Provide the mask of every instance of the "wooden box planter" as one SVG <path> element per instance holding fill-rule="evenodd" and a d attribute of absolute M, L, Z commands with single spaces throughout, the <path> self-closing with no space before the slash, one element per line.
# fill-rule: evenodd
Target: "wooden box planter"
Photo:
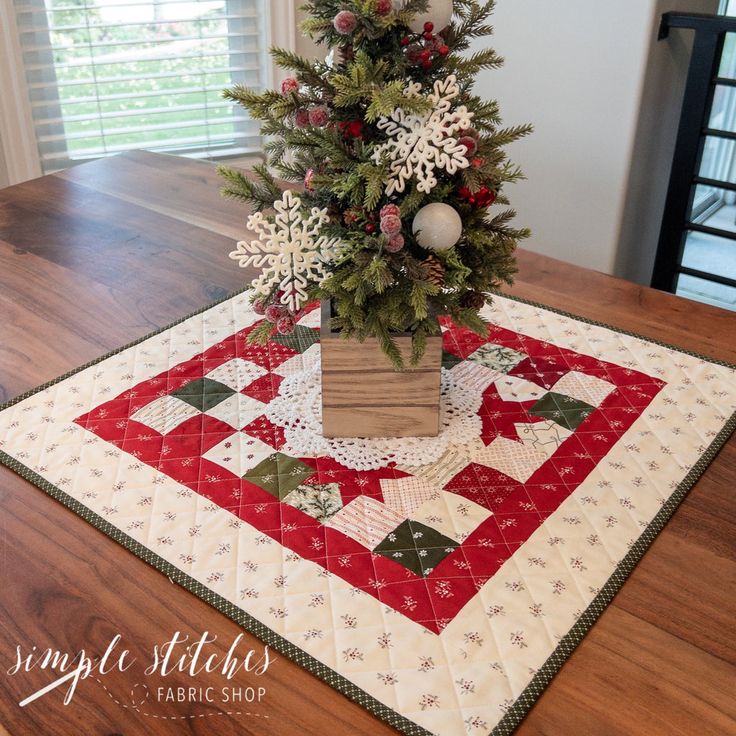
<path fill-rule="evenodd" d="M 329 302 L 323 302 L 321 320 L 322 421 L 324 437 L 385 437 L 436 436 L 439 431 L 442 336 L 428 337 L 426 353 L 418 365 L 401 372 L 395 370 L 376 339 L 369 339 L 362 343 L 355 340 L 345 340 L 330 329 L 331 310 Z M 403 334 L 396 338 L 408 366 L 411 351 L 411 335 Z"/>

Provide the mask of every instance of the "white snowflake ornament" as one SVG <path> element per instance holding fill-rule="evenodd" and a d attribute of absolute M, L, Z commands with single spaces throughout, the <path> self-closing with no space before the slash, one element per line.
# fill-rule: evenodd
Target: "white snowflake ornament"
<path fill-rule="evenodd" d="M 283 292 L 281 302 L 296 314 L 308 301 L 308 290 L 310 282 L 320 282 L 328 276 L 326 266 L 333 258 L 339 241 L 321 235 L 322 226 L 330 220 L 326 209 L 313 208 L 307 220 L 303 218 L 301 198 L 287 189 L 280 200 L 273 202 L 277 215 L 272 223 L 259 212 L 248 217 L 247 226 L 258 235 L 258 240 L 238 242 L 236 250 L 230 253 L 230 258 L 237 261 L 242 268 L 251 266 L 262 269 L 261 275 L 252 281 L 251 287 L 258 296 L 268 296 L 276 286 Z"/>
<path fill-rule="evenodd" d="M 434 171 L 441 168 L 451 176 L 470 165 L 466 147 L 459 143 L 455 135 L 471 126 L 473 115 L 464 105 L 453 109 L 452 102 L 461 92 L 454 74 L 445 79 L 436 81 L 432 92 L 428 97 L 431 104 L 430 110 L 423 114 L 408 114 L 398 106 L 389 117 L 381 117 L 376 126 L 386 132 L 391 138 L 377 147 L 372 157 L 377 164 L 386 156 L 390 162 L 390 175 L 386 189 L 386 196 L 404 192 L 407 182 L 416 176 L 418 191 L 429 194 L 438 182 Z M 417 82 L 409 85 L 405 91 L 407 97 L 421 97 L 422 85 Z"/>

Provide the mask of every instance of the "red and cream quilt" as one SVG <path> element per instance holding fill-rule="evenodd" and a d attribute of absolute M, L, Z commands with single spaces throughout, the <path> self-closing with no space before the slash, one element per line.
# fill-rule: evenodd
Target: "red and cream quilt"
<path fill-rule="evenodd" d="M 3 461 L 78 511 L 88 509 L 103 529 L 121 531 L 124 545 L 138 543 L 155 554 L 154 564 L 192 588 L 211 591 L 260 623 L 257 633 L 273 646 L 292 655 L 296 646 L 304 665 L 405 733 L 468 734 L 506 733 L 512 730 L 580 636 L 607 602 L 731 430 L 736 402 L 736 375 L 730 367 L 515 300 L 498 297 L 485 314 L 491 324 L 485 339 L 445 322 L 443 388 L 448 429 L 431 446 L 414 439 L 382 448 L 357 442 L 320 443 L 300 426 L 300 412 L 315 412 L 319 402 L 303 400 L 319 369 L 318 310 L 308 312 L 293 335 L 277 337 L 267 347 L 250 346 L 246 337 L 259 318 L 250 311 L 246 295 L 236 296 L 7 406 L 0 414 L 0 450 Z"/>

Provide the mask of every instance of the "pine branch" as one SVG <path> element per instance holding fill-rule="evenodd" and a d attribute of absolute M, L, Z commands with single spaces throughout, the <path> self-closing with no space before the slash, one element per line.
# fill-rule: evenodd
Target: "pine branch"
<path fill-rule="evenodd" d="M 405 88 L 403 80 L 395 80 L 384 87 L 375 89 L 372 91 L 370 104 L 366 110 L 365 117 L 366 122 L 373 123 L 381 116 L 389 116 L 397 107 L 402 106 L 406 99 L 403 93 Z"/>
<path fill-rule="evenodd" d="M 488 337 L 488 323 L 479 313 L 474 310 L 466 309 L 459 309 L 453 313 L 452 317 L 454 322 L 459 326 L 466 327 L 482 337 Z"/>
<path fill-rule="evenodd" d="M 495 131 L 484 140 L 482 145 L 486 145 L 492 148 L 502 148 L 530 134 L 533 130 L 533 125 L 525 124 L 502 129 Z"/>
<path fill-rule="evenodd" d="M 439 287 L 428 281 L 417 281 L 412 284 L 410 293 L 409 302 L 414 312 L 414 316 L 418 322 L 427 318 L 429 314 L 428 305 L 428 298 L 438 293 Z"/>
<path fill-rule="evenodd" d="M 248 334 L 247 339 L 248 343 L 262 346 L 267 344 L 274 331 L 274 325 L 264 319 L 260 324 L 256 325 Z"/>
<path fill-rule="evenodd" d="M 498 55 L 494 50 L 489 48 L 478 51 L 474 53 L 469 57 L 451 56 L 447 62 L 447 68 L 448 72 L 454 73 L 460 78 L 475 77 L 478 73 L 484 69 L 497 69 L 504 65 L 504 58 Z"/>
<path fill-rule="evenodd" d="M 412 335 L 412 344 L 411 365 L 416 366 L 420 361 L 426 351 L 427 343 L 427 331 L 423 328 L 417 328 Z"/>
<path fill-rule="evenodd" d="M 240 200 L 250 205 L 258 212 L 273 206 L 273 202 L 282 196 L 282 191 L 265 165 L 260 164 L 252 168 L 258 181 L 251 180 L 240 170 L 223 166 L 218 167 L 217 172 L 228 182 L 221 190 L 223 196 Z"/>
<path fill-rule="evenodd" d="M 283 161 L 286 155 L 287 151 L 286 143 L 283 138 L 268 140 L 264 145 L 264 151 L 271 166 L 277 166 Z"/>
<path fill-rule="evenodd" d="M 371 211 L 376 209 L 384 193 L 385 181 L 387 177 L 387 170 L 385 166 L 371 163 L 363 163 L 358 168 L 357 173 L 363 181 L 365 194 L 363 200 L 363 205 L 365 209 Z"/>
<path fill-rule="evenodd" d="M 332 24 L 329 20 L 316 18 L 308 18 L 303 21 L 301 25 L 301 29 L 304 34 L 314 40 L 320 42 L 332 29 Z"/>
<path fill-rule="evenodd" d="M 363 274 L 363 277 L 366 282 L 370 283 L 373 289 L 376 294 L 382 294 L 390 286 L 394 279 L 386 261 L 375 256 L 370 262 Z"/>
<path fill-rule="evenodd" d="M 406 195 L 400 205 L 402 218 L 407 218 L 417 212 L 426 199 L 426 195 L 416 189 L 416 182 L 412 182 L 411 189 Z"/>
<path fill-rule="evenodd" d="M 261 120 L 268 120 L 276 118 L 282 119 L 299 107 L 300 103 L 298 97 L 294 94 L 285 97 L 272 89 L 261 93 L 241 85 L 237 85 L 223 91 L 223 98 L 235 102 L 245 108 L 253 118 Z"/>
<path fill-rule="evenodd" d="M 274 61 L 279 67 L 295 72 L 298 80 L 303 83 L 311 87 L 329 89 L 329 85 L 324 79 L 326 68 L 324 64 L 320 62 L 310 60 L 294 52 L 284 49 L 274 47 L 270 49 L 270 53 Z"/>
<path fill-rule="evenodd" d="M 374 329 L 382 349 L 393 365 L 396 370 L 400 371 L 404 369 L 404 362 L 399 347 L 387 329 L 378 320 L 374 320 L 374 323 L 370 326 Z"/>
<path fill-rule="evenodd" d="M 474 115 L 474 126 L 481 131 L 492 129 L 499 125 L 501 121 L 498 102 L 494 100 L 490 101 L 485 101 L 475 96 L 470 96 L 466 102 L 466 106 Z"/>
<path fill-rule="evenodd" d="M 295 182 L 303 182 L 307 173 L 307 167 L 296 161 L 289 162 L 281 161 L 274 166 L 280 177 L 288 181 Z"/>
<path fill-rule="evenodd" d="M 461 16 L 461 21 L 457 26 L 453 25 L 448 40 L 460 39 L 459 44 L 467 48 L 469 44 L 469 39 L 493 35 L 493 27 L 485 23 L 495 10 L 495 0 L 488 0 L 482 4 L 476 1 L 464 3 L 458 3 L 459 7 L 464 7 L 465 11 Z"/>

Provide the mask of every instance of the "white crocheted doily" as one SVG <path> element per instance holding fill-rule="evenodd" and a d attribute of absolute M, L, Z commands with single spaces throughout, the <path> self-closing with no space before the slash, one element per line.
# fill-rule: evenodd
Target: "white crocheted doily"
<path fill-rule="evenodd" d="M 422 466 L 436 462 L 451 445 L 461 445 L 472 442 L 481 434 L 482 423 L 478 413 L 482 400 L 482 394 L 459 385 L 448 370 L 442 368 L 440 433 L 437 437 L 405 438 L 339 438 L 329 439 L 322 436 L 321 411 L 321 384 L 320 365 L 318 360 L 304 370 L 288 375 L 281 384 L 279 395 L 267 406 L 266 417 L 285 430 L 286 446 L 281 450 L 290 456 L 303 457 L 330 456 L 349 469 L 370 470 L 381 468 L 394 461 L 399 466 Z"/>

